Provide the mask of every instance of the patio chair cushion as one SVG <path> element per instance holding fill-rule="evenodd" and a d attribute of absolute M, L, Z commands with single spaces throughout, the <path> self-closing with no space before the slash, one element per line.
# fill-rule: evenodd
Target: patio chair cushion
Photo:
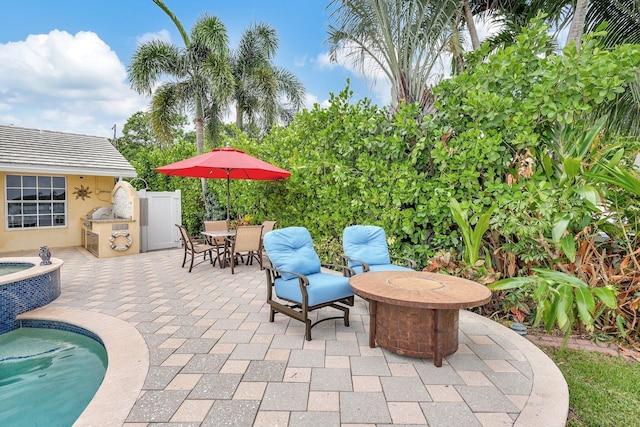
<path fill-rule="evenodd" d="M 343 232 L 343 247 L 345 255 L 349 257 L 349 267 L 354 268 L 362 265 L 356 260 L 360 260 L 371 265 L 387 265 L 391 263 L 385 231 L 380 227 L 368 225 L 353 225 L 345 228 Z"/>
<path fill-rule="evenodd" d="M 370 272 L 383 271 L 415 271 L 408 267 L 392 264 L 372 264 L 368 266 Z M 361 274 L 363 269 L 361 265 L 359 264 L 352 267 L 356 274 Z"/>
<path fill-rule="evenodd" d="M 348 278 L 338 275 L 321 272 L 307 275 L 310 284 L 306 288 L 308 295 L 308 306 L 312 306 L 353 296 L 353 290 L 349 287 Z M 275 290 L 278 297 L 291 301 L 302 303 L 302 299 L 299 282 L 297 278 L 287 280 L 282 278 L 274 280 Z"/>
<path fill-rule="evenodd" d="M 317 273 L 321 272 L 321 262 L 314 248 L 312 239 L 307 229 L 303 227 L 289 227 L 271 231 L 264 235 L 263 243 L 269 258 L 274 267 L 278 270 L 290 271 L 305 275 Z M 281 273 L 283 279 L 287 280 L 297 277 L 291 274 Z"/>

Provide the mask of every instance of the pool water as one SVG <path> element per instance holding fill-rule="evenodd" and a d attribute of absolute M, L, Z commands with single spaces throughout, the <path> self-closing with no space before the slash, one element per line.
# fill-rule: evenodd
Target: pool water
<path fill-rule="evenodd" d="M 28 269 L 35 265 L 28 263 L 0 263 L 0 276 L 10 274 Z"/>
<path fill-rule="evenodd" d="M 105 375 L 107 364 L 107 354 L 103 346 L 95 340 L 83 335 L 63 330 L 36 328 L 20 328 L 0 336 L 0 426 L 61 426 L 71 426 L 87 406 L 97 391 Z"/>

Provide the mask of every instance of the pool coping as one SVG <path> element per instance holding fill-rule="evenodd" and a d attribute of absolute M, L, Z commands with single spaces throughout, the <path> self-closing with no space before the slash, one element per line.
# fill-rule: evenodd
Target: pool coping
<path fill-rule="evenodd" d="M 0 262 L 8 263 L 33 264 L 33 266 L 24 270 L 0 276 L 0 285 L 10 284 L 20 280 L 24 280 L 33 277 L 54 271 L 61 268 L 64 263 L 61 259 L 55 258 L 50 258 L 51 264 L 45 265 L 40 264 L 42 258 L 36 257 L 0 257 Z"/>
<path fill-rule="evenodd" d="M 79 425 L 123 426 L 143 387 L 149 368 L 149 351 L 144 339 L 135 327 L 123 320 L 101 313 L 81 310 L 64 307 L 52 307 L 46 306 L 18 315 L 17 320 L 41 320 L 68 323 L 85 329 L 97 335 L 102 340 L 107 352 L 108 364 L 104 379 L 92 400 L 73 425 Z"/>

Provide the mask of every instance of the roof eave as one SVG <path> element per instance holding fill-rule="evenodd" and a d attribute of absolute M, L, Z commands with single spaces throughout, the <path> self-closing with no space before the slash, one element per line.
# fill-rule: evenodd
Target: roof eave
<path fill-rule="evenodd" d="M 45 173 L 49 174 L 72 175 L 104 176 L 129 178 L 138 177 L 135 169 L 106 168 L 74 167 L 65 166 L 65 167 L 46 165 L 21 165 L 0 163 L 0 171 L 7 172 L 32 173 L 37 174 L 41 174 Z"/>

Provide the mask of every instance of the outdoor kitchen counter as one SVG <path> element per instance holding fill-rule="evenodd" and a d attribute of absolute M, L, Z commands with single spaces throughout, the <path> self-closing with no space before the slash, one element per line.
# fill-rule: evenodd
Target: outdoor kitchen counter
<path fill-rule="evenodd" d="M 139 226 L 138 221 L 133 219 L 121 218 L 116 218 L 88 219 L 85 217 L 82 221 L 82 246 L 93 254 L 99 258 L 105 258 L 124 255 L 136 254 L 140 251 Z"/>
<path fill-rule="evenodd" d="M 135 222 L 135 220 L 128 218 L 115 218 L 91 219 L 87 219 L 86 217 L 82 219 L 84 220 L 82 221 L 86 221 L 98 223 L 105 223 L 124 222 Z"/>
<path fill-rule="evenodd" d="M 99 258 L 105 258 L 136 254 L 140 253 L 140 202 L 135 189 L 127 181 L 119 181 L 114 187 L 112 194 L 112 205 L 95 207 L 82 218 L 81 240 L 82 246 Z"/>

